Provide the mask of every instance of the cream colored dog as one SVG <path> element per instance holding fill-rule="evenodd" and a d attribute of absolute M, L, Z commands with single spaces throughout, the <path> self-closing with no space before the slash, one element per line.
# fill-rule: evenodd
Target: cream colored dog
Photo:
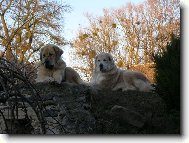
<path fill-rule="evenodd" d="M 41 49 L 40 54 L 40 62 L 38 66 L 36 82 L 54 82 L 60 83 L 63 81 L 71 83 L 80 84 L 86 84 L 80 77 L 78 73 L 73 69 L 70 67 L 66 67 L 66 63 L 61 59 L 61 54 L 62 56 L 63 52 L 58 46 L 50 44 L 48 44 Z"/>
<path fill-rule="evenodd" d="M 145 91 L 148 92 L 152 90 L 153 89 L 149 81 L 143 73 L 139 72 L 126 70 L 122 70 L 117 68 L 113 59 L 112 55 L 108 53 L 102 53 L 98 55 L 97 55 L 95 59 L 95 68 L 90 85 L 99 89 L 107 88 L 113 90 L 117 90 L 121 89 L 122 91 L 133 90 Z"/>

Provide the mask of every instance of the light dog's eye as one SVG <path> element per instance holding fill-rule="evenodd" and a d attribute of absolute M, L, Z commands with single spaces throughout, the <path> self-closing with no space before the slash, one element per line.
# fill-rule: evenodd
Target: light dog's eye
<path fill-rule="evenodd" d="M 103 61 L 107 61 L 105 58 Z"/>
<path fill-rule="evenodd" d="M 100 60 L 97 61 L 100 62 Z"/>

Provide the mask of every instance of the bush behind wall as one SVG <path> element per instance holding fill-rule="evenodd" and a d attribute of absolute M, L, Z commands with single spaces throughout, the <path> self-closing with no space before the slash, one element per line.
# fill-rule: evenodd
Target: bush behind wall
<path fill-rule="evenodd" d="M 172 38 L 171 42 L 167 45 L 166 50 L 162 54 L 158 54 L 154 56 L 155 68 L 156 72 L 155 73 L 155 78 L 157 86 L 156 87 L 156 91 L 165 101 L 167 105 L 167 109 L 169 110 L 173 109 L 180 110 L 180 37 L 177 37 L 173 35 Z"/>

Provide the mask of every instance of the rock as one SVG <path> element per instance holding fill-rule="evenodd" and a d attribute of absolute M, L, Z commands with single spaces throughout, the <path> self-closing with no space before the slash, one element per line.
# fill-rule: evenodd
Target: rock
<path fill-rule="evenodd" d="M 81 85 L 75 85 L 64 83 L 60 84 L 52 83 L 38 83 L 33 85 L 39 94 L 34 96 L 28 86 L 23 85 L 17 86 L 20 88 L 20 92 L 33 104 L 33 107 L 37 109 L 35 112 L 29 103 L 21 104 L 17 104 L 19 108 L 18 110 L 19 118 L 24 118 L 25 114 L 22 108 L 26 107 L 30 119 L 31 117 L 31 124 L 33 128 L 32 134 L 41 134 L 42 132 L 41 118 L 38 119 L 36 115 L 44 118 L 46 134 L 174 134 L 180 134 L 180 112 L 176 111 L 169 113 L 166 110 L 166 106 L 163 100 L 155 93 L 150 93 L 134 91 L 129 91 L 125 92 L 119 91 L 103 90 L 99 91 L 89 87 Z M 10 109 L 9 104 L 1 102 L 0 106 L 6 118 L 10 118 Z M 2 129 L 0 128 L 0 133 L 7 133 Z M 15 102 L 13 98 L 8 102 Z M 1 115 L 0 120 L 4 123 Z M 20 98 L 19 102 L 23 102 Z M 39 114 L 41 110 L 43 114 Z"/>
<path fill-rule="evenodd" d="M 56 110 L 52 109 L 48 109 L 43 112 L 44 114 L 43 113 L 44 117 L 57 117 L 59 112 Z"/>
<path fill-rule="evenodd" d="M 53 120 L 57 120 L 57 126 L 56 130 L 49 124 L 48 128 L 49 128 L 54 131 L 49 131 L 46 133 L 50 134 L 53 132 L 55 132 L 59 134 L 85 134 L 94 133 L 95 124 L 95 120 L 91 112 L 90 111 L 90 104 L 88 99 L 90 95 L 88 95 L 89 93 L 89 88 L 82 85 L 77 85 L 79 86 L 68 84 L 63 83 L 62 86 L 54 84 L 46 85 L 46 86 L 45 90 L 41 91 L 41 95 L 46 95 L 43 97 L 44 101 L 42 102 L 47 103 L 51 103 L 49 104 L 45 104 L 47 109 L 50 109 L 46 111 L 48 112 L 44 112 L 45 118 L 49 118 L 48 114 L 50 113 L 52 117 L 56 118 Z M 52 98 L 44 97 L 48 95 L 51 95 Z M 53 102 L 57 104 L 52 104 Z M 40 86 L 39 83 L 38 86 Z M 44 100 L 46 99 L 47 101 Z"/>
<path fill-rule="evenodd" d="M 116 105 L 112 107 L 111 112 L 111 113 L 113 117 L 114 118 L 120 122 L 125 123 L 127 123 L 139 128 L 143 127 L 143 126 L 145 122 L 145 120 L 143 116 L 137 112 L 133 111 L 121 106 Z"/>
<path fill-rule="evenodd" d="M 33 131 L 33 127 L 31 125 L 31 121 L 28 119 L 6 119 L 7 127 L 8 125 L 8 130 L 9 134 L 29 134 Z"/>
<path fill-rule="evenodd" d="M 180 126 L 179 124 L 178 115 L 174 116 L 169 114 L 166 110 L 166 106 L 163 100 L 156 93 L 152 92 L 152 93 L 133 91 L 129 91 L 125 92 L 119 91 L 102 90 L 91 94 L 91 111 L 95 117 L 96 121 L 96 128 L 95 132 L 98 134 L 153 134 L 158 134 L 167 133 L 165 134 L 174 133 L 179 133 Z M 116 115 L 112 114 L 111 110 L 116 104 L 131 111 L 132 115 L 136 115 L 140 114 L 137 119 L 141 117 L 142 114 L 141 123 L 139 119 L 138 122 L 131 122 L 133 117 L 129 120 L 120 118 L 115 120 Z M 144 117 L 145 121 L 142 121 Z M 120 115 L 126 111 L 122 112 Z"/>
<path fill-rule="evenodd" d="M 94 133 L 95 121 L 94 117 L 92 117 L 90 113 L 86 111 L 82 110 L 77 110 L 79 111 L 75 110 L 77 111 L 72 111 L 72 113 L 73 114 L 64 116 L 62 123 L 64 127 L 68 133 L 77 134 L 87 134 Z"/>

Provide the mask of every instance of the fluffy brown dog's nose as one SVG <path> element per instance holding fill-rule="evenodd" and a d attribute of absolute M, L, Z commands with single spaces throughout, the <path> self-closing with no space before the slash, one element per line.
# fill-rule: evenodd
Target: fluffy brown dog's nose
<path fill-rule="evenodd" d="M 49 65 L 50 61 L 49 63 L 49 60 L 45 60 L 45 64 Z"/>
<path fill-rule="evenodd" d="M 45 60 L 45 67 L 48 69 L 52 69 L 53 68 L 53 64 L 52 66 L 49 60 Z"/>

